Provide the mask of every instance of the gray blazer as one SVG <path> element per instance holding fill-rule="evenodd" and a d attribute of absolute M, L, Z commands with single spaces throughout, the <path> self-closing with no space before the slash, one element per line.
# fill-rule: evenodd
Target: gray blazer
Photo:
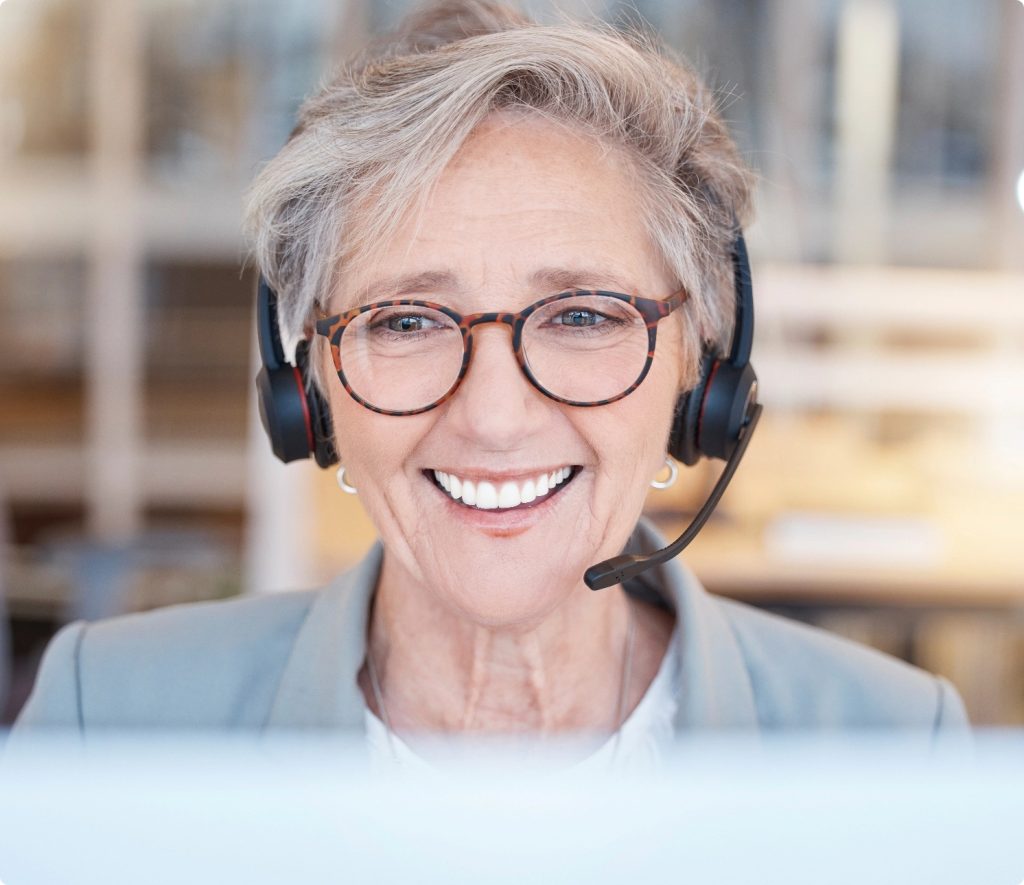
<path fill-rule="evenodd" d="M 65 726 L 84 735 L 106 727 L 205 728 L 270 732 L 285 729 L 363 729 L 365 704 L 355 679 L 364 659 L 369 608 L 383 553 L 378 542 L 360 564 L 324 589 L 180 605 L 88 623 L 79 620 L 62 628 L 45 651 L 35 686 L 12 731 L 15 736 L 46 726 Z M 681 691 L 675 724 L 677 732 L 701 728 L 729 728 L 749 730 L 896 727 L 911 730 L 929 745 L 941 734 L 967 728 L 967 717 L 957 691 L 946 681 L 879 652 L 804 625 L 708 594 L 684 565 L 675 559 L 626 586 L 629 593 L 671 606 L 677 614 Z M 640 522 L 626 550 L 652 551 L 665 543 L 648 523 Z"/>

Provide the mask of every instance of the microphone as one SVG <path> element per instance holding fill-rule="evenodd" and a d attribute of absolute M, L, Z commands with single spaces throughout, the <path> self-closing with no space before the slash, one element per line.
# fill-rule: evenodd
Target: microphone
<path fill-rule="evenodd" d="M 667 546 L 648 555 L 622 554 L 589 567 L 584 574 L 584 581 L 591 590 L 600 590 L 625 581 L 656 565 L 675 557 L 692 542 L 709 518 L 723 495 L 738 467 L 762 412 L 762 406 L 754 402 L 736 445 L 711 493 L 692 521 L 678 538 Z"/>

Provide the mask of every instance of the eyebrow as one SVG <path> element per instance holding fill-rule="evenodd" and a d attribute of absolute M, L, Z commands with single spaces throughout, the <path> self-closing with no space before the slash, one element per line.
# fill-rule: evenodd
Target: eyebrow
<path fill-rule="evenodd" d="M 360 288 L 351 300 L 351 304 L 360 305 L 375 301 L 399 298 L 415 293 L 452 292 L 460 288 L 457 276 L 449 270 L 432 270 L 415 273 L 382 278 Z M 534 271 L 528 278 L 529 286 L 552 294 L 576 288 L 612 288 L 619 292 L 637 294 L 637 288 L 623 279 L 620 275 L 608 270 L 585 268 L 547 267 Z"/>
<path fill-rule="evenodd" d="M 529 278 L 531 285 L 537 288 L 549 290 L 553 292 L 577 288 L 612 288 L 624 293 L 637 294 L 637 288 L 612 271 L 592 268 L 574 268 L 551 267 L 538 269 Z"/>
<path fill-rule="evenodd" d="M 350 301 L 354 304 L 359 305 L 374 301 L 403 297 L 410 294 L 427 291 L 452 290 L 458 288 L 457 277 L 449 271 L 435 270 L 383 278 L 360 288 Z"/>

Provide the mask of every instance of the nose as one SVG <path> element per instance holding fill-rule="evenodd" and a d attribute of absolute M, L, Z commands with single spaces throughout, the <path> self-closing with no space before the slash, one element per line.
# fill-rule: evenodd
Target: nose
<path fill-rule="evenodd" d="M 550 405 L 556 405 L 534 388 L 522 372 L 511 345 L 511 329 L 503 325 L 488 325 L 474 328 L 470 364 L 466 375 L 450 402 L 448 416 L 457 431 L 481 450 L 496 452 L 512 451 L 524 445 L 545 423 Z"/>

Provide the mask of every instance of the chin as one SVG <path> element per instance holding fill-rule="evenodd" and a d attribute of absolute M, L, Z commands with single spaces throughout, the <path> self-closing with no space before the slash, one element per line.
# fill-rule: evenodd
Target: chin
<path fill-rule="evenodd" d="M 582 579 L 588 567 L 619 552 L 632 526 L 624 515 L 643 503 L 618 498 L 613 513 L 599 513 L 595 503 L 595 471 L 572 464 L 543 497 L 518 506 L 481 510 L 454 499 L 433 471 L 422 471 L 410 489 L 393 498 L 404 505 L 401 519 L 389 525 L 397 531 L 384 546 L 400 552 L 408 578 L 416 582 L 426 594 L 463 619 L 492 628 L 529 627 L 544 619 L 576 593 L 590 593 Z"/>

